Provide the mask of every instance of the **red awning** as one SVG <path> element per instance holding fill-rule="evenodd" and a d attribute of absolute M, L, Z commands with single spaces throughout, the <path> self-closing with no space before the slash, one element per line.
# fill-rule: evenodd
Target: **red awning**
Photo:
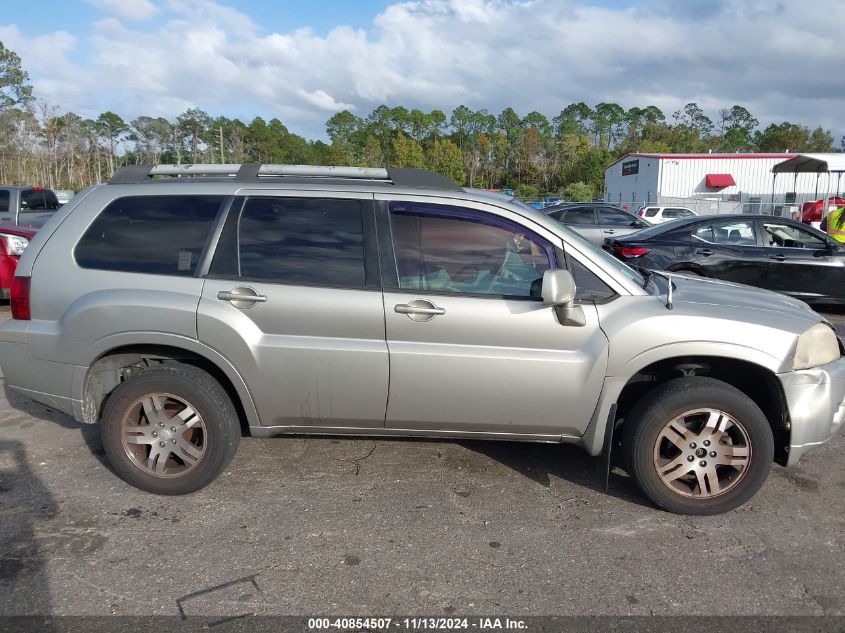
<path fill-rule="evenodd" d="M 706 174 L 706 186 L 709 188 L 723 188 L 736 185 L 734 178 L 729 174 Z"/>

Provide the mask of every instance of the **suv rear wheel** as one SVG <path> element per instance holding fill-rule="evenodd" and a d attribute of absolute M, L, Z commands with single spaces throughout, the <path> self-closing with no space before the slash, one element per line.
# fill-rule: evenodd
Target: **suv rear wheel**
<path fill-rule="evenodd" d="M 774 451 L 773 434 L 765 415 L 750 398 L 725 382 L 704 377 L 688 377 L 672 380 L 657 387 L 637 403 L 623 426 L 623 438 L 629 473 L 646 496 L 657 505 L 669 511 L 684 514 L 707 515 L 730 511 L 746 502 L 760 489 L 770 472 Z"/>
<path fill-rule="evenodd" d="M 208 373 L 191 366 L 174 364 L 162 365 L 146 370 L 123 382 L 111 393 L 104 409 L 101 425 L 102 442 L 107 456 L 116 473 L 127 482 L 143 490 L 157 494 L 176 495 L 193 492 L 207 485 L 219 475 L 235 454 L 240 438 L 240 426 L 236 412 L 226 392 Z"/>

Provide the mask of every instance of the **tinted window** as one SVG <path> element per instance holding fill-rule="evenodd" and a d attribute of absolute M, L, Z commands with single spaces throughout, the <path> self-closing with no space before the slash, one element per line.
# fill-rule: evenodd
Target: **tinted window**
<path fill-rule="evenodd" d="M 756 245 L 757 242 L 753 222 L 749 221 L 732 221 L 730 222 L 721 222 L 709 223 L 701 226 L 693 233 L 693 237 L 699 240 L 714 244 L 733 245 Z"/>
<path fill-rule="evenodd" d="M 399 282 L 401 289 L 527 297 L 532 296 L 532 286 L 554 262 L 553 249 L 549 243 L 518 225 L 498 217 L 470 210 L 434 205 L 423 205 L 390 203 L 391 223 Z M 538 297 L 539 284 L 535 284 L 535 293 Z"/>
<path fill-rule="evenodd" d="M 768 246 L 796 248 L 826 248 L 826 242 L 820 237 L 804 229 L 791 224 L 775 222 L 764 222 L 764 243 Z"/>
<path fill-rule="evenodd" d="M 624 211 L 608 207 L 599 208 L 599 224 L 622 226 L 631 226 L 633 222 L 638 222 L 636 217 Z"/>
<path fill-rule="evenodd" d="M 570 225 L 574 225 L 595 224 L 594 211 L 591 207 L 578 207 L 566 211 L 563 217 L 563 223 Z"/>
<path fill-rule="evenodd" d="M 672 219 L 681 217 L 680 211 L 677 209 L 665 209 L 663 213 L 663 217 L 668 219 Z"/>
<path fill-rule="evenodd" d="M 356 200 L 300 198 L 256 198 L 247 201 L 241 214 L 238 230 L 240 276 L 249 279 L 265 280 L 293 284 L 320 285 L 336 287 L 361 287 L 365 286 L 364 245 L 361 202 Z"/>
<path fill-rule="evenodd" d="M 656 216 L 659 210 L 660 209 L 656 207 L 652 207 L 645 210 L 644 216 L 647 217 L 652 217 Z"/>
<path fill-rule="evenodd" d="M 111 202 L 93 222 L 76 246 L 75 255 L 77 263 L 85 268 L 167 275 L 192 276 L 195 271 L 223 198 L 219 196 L 186 196 L 142 196 L 122 198 Z"/>
<path fill-rule="evenodd" d="M 606 300 L 614 296 L 615 292 L 610 288 L 585 266 L 570 256 L 569 261 L 569 267 L 574 279 L 576 286 L 576 300 L 583 301 L 601 301 Z"/>
<path fill-rule="evenodd" d="M 34 188 L 21 191 L 21 212 L 32 212 L 37 211 L 41 212 L 49 210 L 55 210 L 59 208 L 59 202 L 53 190 Z"/>
<path fill-rule="evenodd" d="M 0 212 L 9 212 L 10 196 L 10 192 L 7 190 L 0 190 Z"/>

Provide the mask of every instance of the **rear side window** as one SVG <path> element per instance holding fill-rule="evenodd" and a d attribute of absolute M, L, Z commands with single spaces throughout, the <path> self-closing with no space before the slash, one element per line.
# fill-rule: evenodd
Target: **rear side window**
<path fill-rule="evenodd" d="M 580 225 L 595 224 L 594 210 L 590 207 L 580 207 L 567 210 L 563 218 L 564 225 Z"/>
<path fill-rule="evenodd" d="M 654 207 L 650 208 L 646 208 L 644 215 L 646 217 L 652 217 L 656 216 L 660 208 Z"/>
<path fill-rule="evenodd" d="M 8 212 L 10 203 L 10 192 L 7 190 L 0 190 L 0 212 Z"/>
<path fill-rule="evenodd" d="M 237 253 L 232 257 L 233 246 L 219 246 L 210 272 L 214 275 L 238 276 L 242 278 L 288 284 L 360 288 L 366 284 L 362 202 L 358 200 L 345 199 L 289 198 L 250 198 L 244 205 L 237 226 Z M 230 244 L 233 240 L 225 238 L 224 243 Z"/>
<path fill-rule="evenodd" d="M 193 276 L 224 198 L 220 196 L 203 196 L 175 195 L 171 196 L 138 196 L 118 199 L 109 204 L 92 223 L 74 249 L 77 264 L 84 268 L 165 275 Z"/>
<path fill-rule="evenodd" d="M 34 188 L 21 191 L 21 212 L 40 212 L 59 209 L 59 204 L 58 199 L 53 191 L 48 189 Z"/>
<path fill-rule="evenodd" d="M 636 219 L 634 216 L 624 211 L 610 207 L 602 207 L 599 211 L 599 223 L 604 225 L 625 226 L 632 226 Z"/>

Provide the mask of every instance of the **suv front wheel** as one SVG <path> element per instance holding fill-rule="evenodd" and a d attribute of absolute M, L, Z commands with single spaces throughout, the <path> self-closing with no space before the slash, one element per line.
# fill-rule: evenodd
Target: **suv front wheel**
<path fill-rule="evenodd" d="M 687 377 L 672 380 L 654 389 L 635 405 L 623 426 L 623 440 L 629 472 L 645 495 L 658 506 L 672 512 L 685 514 L 708 515 L 730 511 L 748 501 L 762 486 L 770 471 L 774 453 L 772 430 L 764 414 L 749 397 L 725 382 L 703 377 Z"/>
<path fill-rule="evenodd" d="M 222 387 L 206 372 L 188 365 L 168 364 L 146 370 L 121 383 L 112 391 L 104 408 L 101 424 L 101 434 L 104 450 L 115 472 L 128 483 L 148 492 L 169 495 L 187 494 L 205 487 L 220 474 L 235 454 L 240 438 L 240 424 L 232 402 Z"/>

